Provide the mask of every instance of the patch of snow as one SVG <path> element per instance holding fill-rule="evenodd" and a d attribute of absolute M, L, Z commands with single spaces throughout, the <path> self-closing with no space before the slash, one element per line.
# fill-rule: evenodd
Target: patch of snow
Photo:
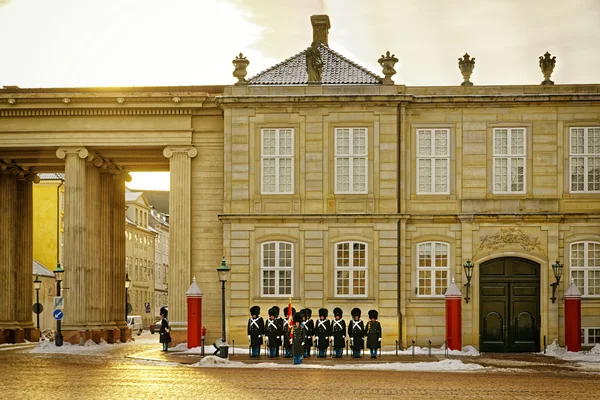
<path fill-rule="evenodd" d="M 179 363 L 173 362 L 160 361 L 156 360 L 142 359 L 132 358 L 134 359 L 130 359 L 137 364 L 156 366 L 172 367 L 176 367 L 183 366 Z"/>
<path fill-rule="evenodd" d="M 39 343 L 36 347 L 29 351 L 33 353 L 45 354 L 49 353 L 70 354 L 83 354 L 88 355 L 101 353 L 113 348 L 114 345 L 109 344 L 102 339 L 99 344 L 94 343 L 90 338 L 83 346 L 79 345 L 73 345 L 67 342 L 63 342 L 63 346 L 59 347 L 56 346 L 55 342 L 44 341 Z"/>
<path fill-rule="evenodd" d="M 459 350 L 449 350 L 447 355 L 460 356 L 481 356 L 478 350 L 472 346 L 466 346 Z M 428 355 L 430 350 L 426 347 L 414 346 L 414 355 Z M 445 355 L 445 346 L 443 345 L 438 348 L 431 348 L 431 355 Z M 413 355 L 413 348 L 412 346 L 404 350 L 399 350 L 398 355 Z M 381 351 L 381 355 L 396 355 L 395 349 L 390 351 Z"/>
<path fill-rule="evenodd" d="M 600 343 L 598 344 L 597 344 L 588 352 L 591 354 L 595 354 L 600 355 Z"/>
<path fill-rule="evenodd" d="M 200 346 L 198 347 L 192 348 L 184 350 L 183 352 L 187 354 L 202 354 L 202 347 Z M 210 354 L 214 353 L 217 349 L 212 345 L 207 345 L 209 346 L 205 346 L 205 354 Z"/>
<path fill-rule="evenodd" d="M 600 363 L 600 344 L 596 344 L 591 350 L 587 351 L 571 352 L 564 348 L 559 345 L 556 338 L 551 345 L 547 346 L 545 355 L 561 359 L 567 361 L 582 361 L 588 363 Z"/>
<path fill-rule="evenodd" d="M 192 367 L 227 368 L 262 368 L 266 369 L 283 368 L 318 369 L 343 370 L 375 370 L 398 371 L 427 371 L 431 372 L 440 371 L 475 371 L 487 369 L 479 364 L 466 364 L 459 360 L 444 360 L 436 362 L 401 363 L 402 362 L 386 363 L 381 363 L 332 365 L 306 364 L 296 365 L 290 364 L 282 364 L 270 362 L 248 364 L 236 361 L 232 361 L 214 356 L 208 356 L 199 361 L 198 363 L 191 365 Z"/>

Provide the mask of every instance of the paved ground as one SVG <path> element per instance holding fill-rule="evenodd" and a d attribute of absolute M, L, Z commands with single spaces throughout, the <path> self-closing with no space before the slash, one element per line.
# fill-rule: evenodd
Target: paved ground
<path fill-rule="evenodd" d="M 141 399 L 152 398 L 239 399 L 320 398 L 335 399 L 364 398 L 449 399 L 557 399 L 573 398 L 600 399 L 600 369 L 584 371 L 575 364 L 535 355 L 485 355 L 480 357 L 462 358 L 463 362 L 474 362 L 491 368 L 478 372 L 412 372 L 304 369 L 222 368 L 198 368 L 171 362 L 183 359 L 195 363 L 197 357 L 172 354 L 165 355 L 158 351 L 157 336 L 143 335 L 133 344 L 111 346 L 110 350 L 91 355 L 65 354 L 31 354 L 24 348 L 0 351 L 0 375 L 3 381 L 0 397 L 8 399 Z M 410 362 L 411 357 L 396 358 L 391 356 L 377 362 L 401 361 Z M 427 357 L 415 357 L 412 361 L 436 361 Z M 324 360 L 311 359 L 306 363 L 320 363 Z M 233 359 L 248 360 L 239 354 Z"/>

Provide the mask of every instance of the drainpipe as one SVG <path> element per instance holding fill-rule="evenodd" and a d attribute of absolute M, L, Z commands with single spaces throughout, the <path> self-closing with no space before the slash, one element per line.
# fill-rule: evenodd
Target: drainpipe
<path fill-rule="evenodd" d="M 398 221 L 397 226 L 398 235 L 397 258 L 397 278 L 398 276 L 397 293 L 398 335 L 398 341 L 400 348 L 403 348 L 402 338 L 403 336 L 403 318 L 401 310 L 401 281 L 402 277 L 401 254 L 402 241 L 401 232 L 401 221 Z M 400 188 L 401 178 L 401 155 L 402 133 L 403 132 L 402 125 L 403 121 L 402 114 L 404 111 L 404 106 L 400 102 L 397 107 L 397 131 L 398 133 L 397 148 L 397 212 L 401 214 L 401 204 L 402 200 L 401 197 L 403 193 L 401 186 Z"/>

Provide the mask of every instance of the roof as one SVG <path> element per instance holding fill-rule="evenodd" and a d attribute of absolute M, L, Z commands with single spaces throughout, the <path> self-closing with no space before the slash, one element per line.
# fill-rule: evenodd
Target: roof
<path fill-rule="evenodd" d="M 33 274 L 36 275 L 43 277 L 54 277 L 54 273 L 47 268 L 36 260 L 33 260 Z"/>
<path fill-rule="evenodd" d="M 382 78 L 371 72 L 334 51 L 326 45 L 322 43 L 318 43 L 319 49 L 323 62 L 322 79 L 320 84 L 381 84 Z M 310 47 L 303 51 L 264 71 L 249 79 L 248 84 L 253 85 L 299 85 L 308 83 L 308 74 L 306 70 L 306 54 Z"/>
<path fill-rule="evenodd" d="M 126 192 L 125 194 L 125 198 L 127 202 L 135 202 L 142 194 L 142 192 Z"/>
<path fill-rule="evenodd" d="M 64 180 L 65 178 L 65 174 L 63 173 L 38 173 L 38 175 L 40 178 L 40 180 Z"/>
<path fill-rule="evenodd" d="M 125 219 L 126 223 L 128 223 L 132 225 L 136 225 L 131 219 L 126 216 Z"/>
<path fill-rule="evenodd" d="M 167 214 L 169 213 L 169 191 L 151 190 L 143 190 L 144 195 L 150 204 L 157 210 L 162 213 Z"/>

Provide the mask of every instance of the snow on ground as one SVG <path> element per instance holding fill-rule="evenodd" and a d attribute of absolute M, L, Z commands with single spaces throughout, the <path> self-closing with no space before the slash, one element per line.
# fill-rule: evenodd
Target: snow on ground
<path fill-rule="evenodd" d="M 572 352 L 567 351 L 567 349 L 559 346 L 558 342 L 554 339 L 553 343 L 547 346 L 545 355 L 557 358 L 568 361 L 582 361 L 588 363 L 600 363 L 600 344 L 596 344 L 592 349 L 588 351 Z"/>
<path fill-rule="evenodd" d="M 54 342 L 44 341 L 39 343 L 34 349 L 30 350 L 30 353 L 35 353 L 44 354 L 49 353 L 72 354 L 81 354 L 90 355 L 102 353 L 113 348 L 114 345 L 109 344 L 102 339 L 99 344 L 94 343 L 90 338 L 83 346 L 79 345 L 73 345 L 65 341 L 61 347 L 57 347 Z"/>
<path fill-rule="evenodd" d="M 447 355 L 460 356 L 480 356 L 479 351 L 472 346 L 464 346 L 461 351 L 457 350 L 449 350 Z M 428 355 L 428 347 L 423 347 L 415 346 L 414 351 L 415 349 L 414 355 Z M 438 348 L 431 348 L 431 355 L 445 355 L 445 346 Z M 397 355 L 412 355 L 413 351 L 412 346 L 404 350 L 399 350 Z M 395 349 L 390 351 L 382 351 L 381 354 L 386 355 L 396 355 Z"/>
<path fill-rule="evenodd" d="M 265 368 L 269 369 L 276 368 L 326 369 L 345 370 L 378 370 L 401 371 L 426 371 L 430 372 L 443 371 L 474 371 L 483 370 L 486 368 L 478 364 L 465 364 L 459 360 L 451 360 L 449 359 L 436 362 L 401 363 L 402 362 L 386 363 L 379 363 L 357 364 L 350 365 L 346 364 L 334 365 L 305 364 L 297 365 L 293 365 L 290 360 L 290 364 L 282 364 L 269 362 L 249 364 L 229 360 L 214 356 L 209 356 L 190 366 L 195 367 L 206 367 L 217 368 L 221 367 L 228 368 Z"/>

